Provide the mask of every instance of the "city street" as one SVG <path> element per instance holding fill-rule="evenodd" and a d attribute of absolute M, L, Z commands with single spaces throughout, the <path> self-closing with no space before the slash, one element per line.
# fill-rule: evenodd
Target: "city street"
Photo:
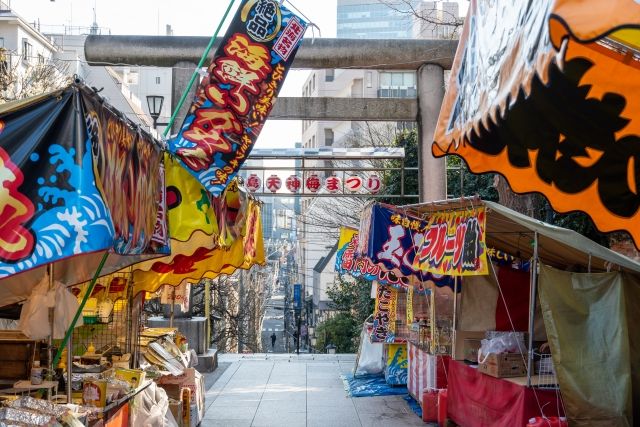
<path fill-rule="evenodd" d="M 220 364 L 232 363 L 206 393 L 206 412 L 201 426 L 223 426 L 227 427 L 256 426 L 285 426 L 289 427 L 306 426 L 340 427 L 365 426 L 369 427 L 426 426 L 411 410 L 401 396 L 349 398 L 346 394 L 340 375 L 352 371 L 356 355 L 288 355 L 260 354 L 248 355 L 224 354 L 220 356 Z"/>
<path fill-rule="evenodd" d="M 281 294 L 274 294 L 266 303 L 266 307 L 262 327 L 262 336 L 263 350 L 268 353 L 285 353 L 285 347 L 284 322 L 283 312 L 284 296 Z M 274 348 L 271 344 L 271 337 L 274 332 L 276 335 L 276 340 Z"/>

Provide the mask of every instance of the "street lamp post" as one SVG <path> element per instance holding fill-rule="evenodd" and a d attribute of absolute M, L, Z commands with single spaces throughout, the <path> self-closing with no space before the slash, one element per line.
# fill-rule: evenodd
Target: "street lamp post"
<path fill-rule="evenodd" d="M 158 95 L 146 95 L 149 113 L 153 121 L 153 126 L 155 130 L 158 125 L 166 125 L 169 123 L 158 123 L 158 119 L 161 113 L 164 100 L 164 96 Z"/>

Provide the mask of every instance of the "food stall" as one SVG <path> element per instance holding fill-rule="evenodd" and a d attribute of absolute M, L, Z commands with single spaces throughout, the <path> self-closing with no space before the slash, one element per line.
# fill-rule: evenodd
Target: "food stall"
<path fill-rule="evenodd" d="M 639 301 L 637 282 L 640 275 L 640 264 L 605 248 L 574 232 L 529 218 L 495 203 L 473 199 L 460 199 L 402 207 L 398 210 L 428 221 L 432 226 L 442 219 L 448 221 L 448 236 L 456 236 L 464 243 L 459 262 L 449 266 L 488 274 L 462 276 L 459 302 L 455 303 L 453 349 L 447 372 L 447 416 L 457 423 L 464 426 L 515 425 L 525 425 L 529 419 L 538 416 L 564 416 L 564 407 L 570 399 L 572 404 L 581 404 L 571 383 L 580 382 L 579 392 L 586 393 L 602 386 L 575 351 L 581 348 L 605 358 L 615 366 L 609 369 L 632 373 L 638 367 L 637 358 L 626 358 L 626 339 L 638 343 L 638 334 L 626 328 L 632 314 L 612 304 L 604 304 L 599 296 L 588 298 L 582 294 L 605 284 L 604 277 L 611 282 L 611 292 L 617 292 L 629 301 Z M 436 268 L 446 263 L 446 254 L 438 256 L 435 234 L 426 228 L 424 238 L 415 250 L 414 265 L 424 271 L 444 273 Z M 585 338 L 595 332 L 608 336 L 597 316 L 580 316 L 575 311 L 581 302 L 585 306 L 606 310 L 614 320 L 607 328 L 623 328 L 627 334 L 619 342 L 607 337 L 597 344 Z M 634 410 L 623 405 L 633 395 L 630 379 L 628 388 L 620 387 L 607 412 L 624 418 L 625 411 Z M 482 353 L 482 348 L 502 341 L 502 350 L 497 354 Z M 462 226 L 467 234 L 474 227 L 476 232 L 473 238 L 457 232 Z M 551 354 L 540 354 L 546 343 Z M 458 246 L 452 242 L 451 253 L 455 254 Z M 505 351 L 510 342 L 515 348 Z M 583 283 L 583 288 L 576 288 L 576 283 Z M 486 261 L 479 259 L 484 251 Z M 410 364 L 414 353 L 409 351 Z M 466 255 L 470 249 L 474 256 Z"/>

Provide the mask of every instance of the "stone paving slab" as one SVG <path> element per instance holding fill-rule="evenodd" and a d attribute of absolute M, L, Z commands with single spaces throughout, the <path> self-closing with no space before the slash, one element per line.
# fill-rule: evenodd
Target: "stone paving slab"
<path fill-rule="evenodd" d="M 361 398 L 349 398 L 346 394 L 340 375 L 352 371 L 356 355 L 297 355 L 270 353 L 269 354 L 237 355 L 222 354 L 219 358 L 220 363 L 229 363 L 228 368 L 206 392 L 206 413 L 201 426 L 256 427 L 282 426 L 291 427 L 301 426 L 306 427 L 318 426 L 327 427 L 378 426 L 382 427 L 409 426 L 427 426 L 411 410 L 401 396 L 392 396 Z"/>

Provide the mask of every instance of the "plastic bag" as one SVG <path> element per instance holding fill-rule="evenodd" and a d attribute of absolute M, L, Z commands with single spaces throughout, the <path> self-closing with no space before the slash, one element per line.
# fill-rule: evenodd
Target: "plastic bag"
<path fill-rule="evenodd" d="M 483 339 L 481 342 L 481 347 L 478 352 L 478 363 L 484 363 L 489 355 L 489 354 L 493 353 L 497 354 L 502 353 L 524 353 L 526 348 L 524 342 L 523 334 L 518 332 L 506 332 L 498 334 L 494 333 L 494 337 L 490 339 Z"/>
<path fill-rule="evenodd" d="M 54 339 L 62 339 L 70 326 L 76 313 L 79 308 L 79 304 L 75 296 L 59 282 L 54 282 L 55 298 L 54 321 Z M 83 317 L 80 315 L 74 327 L 83 326 Z"/>
<path fill-rule="evenodd" d="M 34 288 L 26 303 L 22 307 L 18 328 L 30 339 L 38 340 L 46 338 L 51 334 L 51 324 L 49 320 L 49 308 L 54 308 L 54 339 L 62 339 L 70 325 L 79 307 L 76 297 L 72 294 L 59 282 L 55 281 L 53 289 L 49 290 L 49 278 L 47 274 Z M 76 327 L 83 324 L 81 316 L 76 323 Z"/>
<path fill-rule="evenodd" d="M 55 291 L 49 291 L 49 278 L 46 274 L 41 281 L 34 288 L 26 303 L 22 306 L 19 322 L 19 329 L 29 338 L 35 340 L 40 340 L 49 336 L 51 332 L 51 328 L 49 320 L 49 308 L 54 307 L 55 301 Z"/>
<path fill-rule="evenodd" d="M 383 372 L 384 368 L 383 353 L 383 343 L 372 343 L 367 332 L 366 323 L 363 327 L 360 338 L 361 346 L 357 368 L 355 375 L 376 374 Z"/>
<path fill-rule="evenodd" d="M 165 390 L 152 383 L 144 390 L 137 395 L 134 400 L 133 410 L 131 416 L 131 427 L 179 427 L 169 408 L 169 400 Z"/>

